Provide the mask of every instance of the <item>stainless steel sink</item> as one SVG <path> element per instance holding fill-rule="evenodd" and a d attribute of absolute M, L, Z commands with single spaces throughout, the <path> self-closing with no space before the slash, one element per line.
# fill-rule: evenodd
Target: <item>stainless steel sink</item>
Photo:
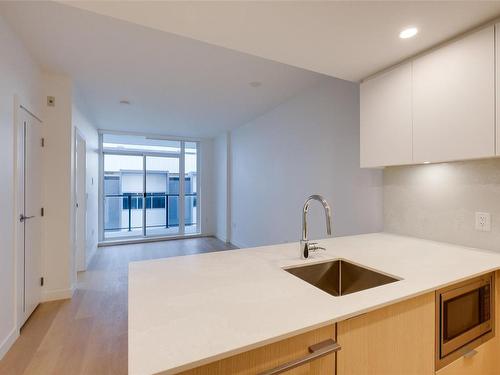
<path fill-rule="evenodd" d="M 334 296 L 340 296 L 353 293 L 367 289 L 398 281 L 398 279 L 366 268 L 354 264 L 344 260 L 333 261 L 284 269 L 286 271 L 328 293 Z"/>

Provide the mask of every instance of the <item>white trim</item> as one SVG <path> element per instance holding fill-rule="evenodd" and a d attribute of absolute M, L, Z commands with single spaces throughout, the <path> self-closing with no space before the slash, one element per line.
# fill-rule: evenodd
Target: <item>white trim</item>
<path fill-rule="evenodd" d="M 93 244 L 92 245 L 87 247 L 86 252 L 87 250 L 86 256 L 87 254 L 86 264 L 86 268 L 88 268 L 92 259 L 95 254 L 97 250 L 98 244 L 98 242 L 93 242 Z"/>
<path fill-rule="evenodd" d="M 43 122 L 42 120 L 26 107 L 21 104 L 19 107 L 29 114 L 32 117 L 38 121 L 42 124 Z"/>
<path fill-rule="evenodd" d="M 203 233 L 201 216 L 202 206 L 201 178 L 203 171 L 200 161 L 201 159 L 201 142 L 209 138 L 200 138 L 169 137 L 165 136 L 140 134 L 131 132 L 109 131 L 98 129 L 99 141 L 99 218 L 98 226 L 99 226 L 98 246 L 103 246 L 100 244 L 114 244 L 131 243 L 128 241 L 139 242 L 149 242 L 143 240 L 152 238 L 168 239 L 172 239 L 187 238 L 195 236 L 208 236 Z M 155 157 L 167 157 L 172 158 L 177 157 L 179 161 L 179 202 L 178 206 L 179 226 L 179 231 L 177 235 L 168 236 L 148 237 L 146 223 L 146 204 L 143 205 L 143 235 L 128 239 L 107 240 L 105 237 L 104 220 L 105 215 L 104 178 L 104 161 L 105 155 L 130 155 L 143 157 L 143 191 L 147 193 L 146 178 L 147 171 L 146 164 L 146 159 L 148 156 Z M 103 148 L 103 134 L 133 135 L 146 137 L 147 138 L 179 141 L 180 145 L 180 154 L 175 154 L 168 152 L 159 152 L 127 150 L 109 150 Z M 185 142 L 196 143 L 196 149 L 197 160 L 196 169 L 196 188 L 198 209 L 197 210 L 197 223 L 198 233 L 185 235 Z"/>
<path fill-rule="evenodd" d="M 117 131 L 111 130 L 99 129 L 97 130 L 100 135 L 104 134 L 121 135 L 140 136 L 152 139 L 159 140 L 164 140 L 187 141 L 191 141 L 198 142 L 207 139 L 211 138 L 193 137 L 187 137 L 173 136 L 165 135 L 150 133 L 130 132 L 124 131 Z"/>
<path fill-rule="evenodd" d="M 74 127 L 73 167 L 74 172 L 73 175 L 72 209 L 73 221 L 73 234 L 72 238 L 74 254 L 74 263 L 75 281 L 77 272 L 85 271 L 87 267 L 87 198 L 87 190 L 86 171 L 87 167 L 86 163 L 87 151 L 87 141 L 84 135 L 77 126 Z M 85 151 L 85 158 L 83 167 L 85 171 L 84 176 L 84 185 L 85 189 L 84 194 L 84 200 L 83 202 L 77 202 L 77 192 L 78 190 L 77 186 L 78 178 L 78 164 L 77 155 L 78 137 L 83 142 Z M 83 241 L 84 245 L 82 250 L 84 253 L 83 269 L 79 269 L 77 235 L 78 228 L 77 227 L 78 222 L 77 217 L 79 209 L 83 209 L 85 213 L 85 219 L 83 223 L 83 230 L 84 234 Z M 75 206 L 78 203 L 79 207 Z"/>
<path fill-rule="evenodd" d="M 65 299 L 71 299 L 74 293 L 74 287 L 72 287 L 68 289 L 48 290 L 44 290 L 42 291 L 41 302 L 46 302 Z"/>
<path fill-rule="evenodd" d="M 117 245 L 135 244 L 140 243 L 156 242 L 174 240 L 180 240 L 198 238 L 211 237 L 218 238 L 214 234 L 208 233 L 210 234 L 187 234 L 182 236 L 178 235 L 172 236 L 167 236 L 145 237 L 136 237 L 132 239 L 120 240 L 111 240 L 99 242 L 97 246 L 99 247 L 103 247 Z"/>
<path fill-rule="evenodd" d="M 104 173 L 104 156 L 102 148 L 102 135 L 100 132 L 98 135 L 98 170 L 98 242 L 104 240 L 104 177 L 103 179 Z"/>
<path fill-rule="evenodd" d="M 19 336 L 19 329 L 15 327 L 14 327 L 8 335 L 3 341 L 0 345 L 0 360 L 2 359 L 12 346 Z"/>
<path fill-rule="evenodd" d="M 123 150 L 107 148 L 103 148 L 102 151 L 103 154 L 118 155 L 122 155 L 143 156 L 166 157 L 175 158 L 179 158 L 179 153 L 172 152 L 158 151 L 154 151 L 132 150 Z"/>
<path fill-rule="evenodd" d="M 240 249 L 242 249 L 254 247 L 256 246 L 250 246 L 246 244 L 235 241 L 231 241 L 226 243 L 229 243 L 239 248 Z"/>
<path fill-rule="evenodd" d="M 18 237 L 20 230 L 20 223 L 18 218 L 20 206 L 19 162 L 18 157 L 20 139 L 19 138 L 19 122 L 21 117 L 19 111 L 20 105 L 18 104 L 19 100 L 17 96 L 14 96 L 14 120 L 13 124 L 14 140 L 14 153 L 13 157 L 14 161 L 14 208 L 13 215 L 14 229 L 13 234 L 14 256 L 14 290 L 15 294 L 14 309 L 14 319 L 16 328 L 19 329 L 22 321 L 23 307 L 23 285 L 22 281 L 23 273 L 22 258 L 21 260 Z M 2 348 L 3 346 L 6 341 L 2 342 Z"/>
<path fill-rule="evenodd" d="M 226 135 L 226 191 L 226 243 L 232 243 L 232 238 L 232 144 L 231 140 L 232 134 L 229 130 Z"/>
<path fill-rule="evenodd" d="M 179 194 L 178 203 L 179 233 L 180 237 L 185 235 L 185 177 L 186 179 L 185 172 L 185 142 L 184 140 L 179 143 L 181 143 L 180 147 L 179 170 Z"/>
<path fill-rule="evenodd" d="M 197 203 L 198 207 L 197 212 L 197 216 L 196 220 L 197 220 L 198 231 L 201 233 L 203 232 L 206 226 L 202 221 L 202 211 L 206 208 L 202 208 L 204 200 L 203 195 L 201 191 L 201 183 L 203 170 L 207 168 L 201 168 L 201 142 L 197 140 L 196 145 L 196 157 L 197 155 L 196 164 L 196 177 L 197 181 L 196 183 Z M 212 165 L 213 163 L 213 156 L 212 158 Z"/>

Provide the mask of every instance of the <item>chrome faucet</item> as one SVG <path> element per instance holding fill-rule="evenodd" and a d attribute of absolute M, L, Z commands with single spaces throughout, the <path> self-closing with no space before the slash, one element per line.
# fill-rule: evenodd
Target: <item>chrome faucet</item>
<path fill-rule="evenodd" d="M 302 219 L 302 238 L 300 242 L 300 253 L 301 259 L 307 259 L 309 256 L 309 252 L 314 251 L 321 250 L 325 250 L 325 248 L 318 246 L 317 243 L 311 242 L 308 241 L 307 228 L 307 215 L 309 208 L 310 203 L 312 200 L 316 200 L 320 202 L 323 206 L 325 213 L 327 235 L 331 235 L 331 210 L 330 206 L 323 196 L 319 195 L 311 195 L 306 201 L 303 206 Z"/>

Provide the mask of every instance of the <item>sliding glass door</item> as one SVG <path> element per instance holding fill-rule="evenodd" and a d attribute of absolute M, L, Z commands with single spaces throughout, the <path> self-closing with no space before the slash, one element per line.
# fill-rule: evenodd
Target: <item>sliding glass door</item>
<path fill-rule="evenodd" d="M 103 221 L 102 239 L 107 240 L 127 239 L 133 237 L 174 236 L 200 233 L 199 216 L 198 142 L 162 140 L 151 141 L 142 137 L 138 140 L 136 136 L 104 136 L 102 141 L 103 173 L 102 179 L 103 183 Z"/>
<path fill-rule="evenodd" d="M 160 157 L 158 156 L 146 156 L 146 220 L 145 227 L 147 236 L 156 235 L 178 235 L 180 227 L 179 224 L 179 178 L 180 150 L 177 156 Z"/>
<path fill-rule="evenodd" d="M 105 239 L 113 239 L 127 237 L 135 237 L 143 235 L 143 194 L 144 190 L 143 167 L 143 156 L 112 154 L 104 154 L 104 176 L 103 180 L 104 184 L 104 213 L 103 218 Z"/>

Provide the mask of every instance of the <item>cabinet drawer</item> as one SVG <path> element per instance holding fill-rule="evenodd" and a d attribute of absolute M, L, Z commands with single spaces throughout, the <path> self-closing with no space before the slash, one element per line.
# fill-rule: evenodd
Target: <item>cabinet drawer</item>
<path fill-rule="evenodd" d="M 498 337 L 496 337 L 474 349 L 476 353 L 471 356 L 465 356 L 456 360 L 447 366 L 436 372 L 437 375 L 498 375 L 500 372 L 500 362 L 497 360 L 500 354 L 499 347 L 500 349 Z"/>
<path fill-rule="evenodd" d="M 293 361 L 301 359 L 310 354 L 309 347 L 327 340 L 335 338 L 335 326 L 331 325 L 308 332 L 271 344 L 260 347 L 243 353 L 190 370 L 181 373 L 184 375 L 256 375 Z M 335 354 L 331 353 L 282 373 L 288 375 L 314 375 L 335 374 Z"/>

